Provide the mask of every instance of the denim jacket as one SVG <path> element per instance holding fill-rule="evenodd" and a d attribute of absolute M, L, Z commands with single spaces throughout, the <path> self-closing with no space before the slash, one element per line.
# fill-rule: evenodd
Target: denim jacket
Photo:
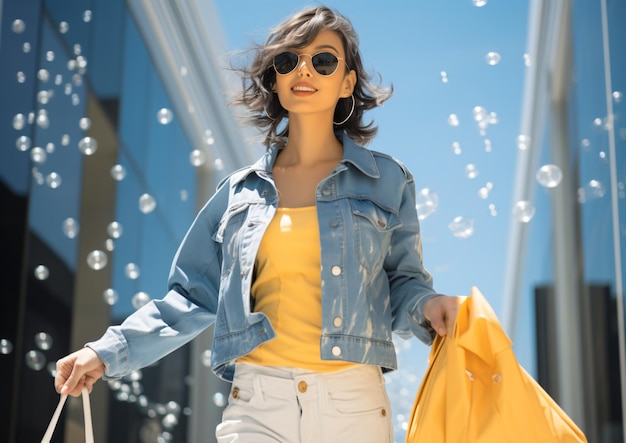
<path fill-rule="evenodd" d="M 423 305 L 435 295 L 431 277 L 422 264 L 420 229 L 416 209 L 414 180 L 406 167 L 391 157 L 356 145 L 347 135 L 343 134 L 343 157 L 329 176 L 320 182 L 316 190 L 316 200 L 321 246 L 322 325 L 320 343 L 321 358 L 377 365 L 388 371 L 398 368 L 391 332 L 406 338 L 414 335 L 428 345 L 435 334 L 423 316 Z M 192 339 L 215 322 L 211 359 L 212 370 L 224 380 L 232 380 L 235 360 L 276 335 L 266 315 L 253 309 L 250 295 L 255 257 L 265 230 L 275 213 L 279 199 L 272 177 L 272 166 L 280 149 L 273 145 L 256 164 L 235 172 L 222 182 L 214 195 L 200 211 L 179 247 L 172 264 L 168 285 L 169 290 L 163 299 L 152 301 L 128 317 L 121 325 L 108 328 L 102 339 L 86 344 L 96 351 L 106 365 L 106 377 L 118 377 L 150 364 Z"/>

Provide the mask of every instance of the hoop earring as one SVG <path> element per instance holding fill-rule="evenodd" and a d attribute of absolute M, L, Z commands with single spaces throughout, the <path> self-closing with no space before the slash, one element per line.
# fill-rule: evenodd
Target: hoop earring
<path fill-rule="evenodd" d="M 340 122 L 333 122 L 334 125 L 339 126 L 347 122 L 351 117 L 354 111 L 355 107 L 355 99 L 353 95 L 354 94 L 351 94 L 352 102 L 351 110 L 350 111 L 346 118 Z"/>

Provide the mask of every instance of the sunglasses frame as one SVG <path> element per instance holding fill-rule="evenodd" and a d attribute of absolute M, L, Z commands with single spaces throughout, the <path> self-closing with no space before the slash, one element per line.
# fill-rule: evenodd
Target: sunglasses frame
<path fill-rule="evenodd" d="M 332 75 L 336 73 L 339 67 L 339 62 L 341 61 L 345 63 L 345 59 L 336 55 L 329 51 L 321 51 L 314 54 L 304 54 L 306 53 L 299 54 L 293 51 L 285 51 L 273 57 L 272 61 L 272 65 L 277 75 L 288 75 L 298 68 L 301 62 L 301 56 L 308 56 L 311 60 L 311 66 L 316 73 L 322 76 L 327 77 Z M 313 57 L 326 53 L 330 54 L 337 59 L 337 64 L 333 72 L 329 74 L 324 74 L 319 72 L 315 66 L 313 62 Z M 293 68 L 289 71 L 285 73 L 280 73 L 276 67 L 275 59 L 280 56 L 287 53 L 293 54 L 297 56 L 297 60 Z"/>

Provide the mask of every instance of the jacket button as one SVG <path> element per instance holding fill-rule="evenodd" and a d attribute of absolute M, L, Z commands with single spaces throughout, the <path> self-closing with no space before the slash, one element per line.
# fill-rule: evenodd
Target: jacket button
<path fill-rule="evenodd" d="M 332 275 L 337 276 L 339 276 L 340 275 L 342 271 L 340 266 L 335 265 L 335 266 L 332 267 L 331 270 Z"/>
<path fill-rule="evenodd" d="M 332 354 L 335 356 L 340 356 L 341 354 L 341 348 L 338 346 L 333 346 L 331 350 Z"/>
<path fill-rule="evenodd" d="M 494 374 L 492 377 L 493 384 L 494 383 L 500 383 L 502 379 L 502 376 L 499 374 Z"/>
<path fill-rule="evenodd" d="M 382 417 L 386 417 L 387 413 L 386 409 L 384 408 L 382 408 L 381 411 L 381 415 Z"/>
<path fill-rule="evenodd" d="M 330 188 L 325 188 L 322 190 L 322 194 L 325 196 L 327 196 L 331 194 L 331 192 Z"/>
<path fill-rule="evenodd" d="M 304 381 L 300 381 L 298 384 L 298 391 L 302 393 L 305 393 L 307 390 L 308 386 L 306 382 Z"/>
<path fill-rule="evenodd" d="M 339 221 L 335 219 L 329 222 L 329 224 L 331 227 L 335 227 L 339 226 Z"/>
<path fill-rule="evenodd" d="M 380 228 L 385 228 L 386 226 L 386 222 L 383 220 L 378 220 L 377 223 Z"/>
<path fill-rule="evenodd" d="M 234 399 L 238 399 L 239 397 L 239 388 L 235 387 L 234 387 L 232 391 L 232 396 Z"/>
<path fill-rule="evenodd" d="M 335 317 L 333 321 L 334 326 L 338 328 L 342 326 L 342 319 L 339 317 Z"/>

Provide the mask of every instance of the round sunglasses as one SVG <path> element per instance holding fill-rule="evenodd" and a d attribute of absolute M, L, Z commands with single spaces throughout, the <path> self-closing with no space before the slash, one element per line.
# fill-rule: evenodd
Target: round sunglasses
<path fill-rule="evenodd" d="M 311 62 L 313 67 L 318 74 L 325 76 L 329 76 L 335 73 L 339 64 L 339 60 L 345 60 L 329 52 L 324 51 L 313 55 L 307 54 L 299 54 L 292 52 L 284 52 L 274 57 L 273 64 L 275 71 L 279 74 L 286 75 L 295 70 L 299 63 L 301 57 L 306 55 L 311 58 Z"/>

